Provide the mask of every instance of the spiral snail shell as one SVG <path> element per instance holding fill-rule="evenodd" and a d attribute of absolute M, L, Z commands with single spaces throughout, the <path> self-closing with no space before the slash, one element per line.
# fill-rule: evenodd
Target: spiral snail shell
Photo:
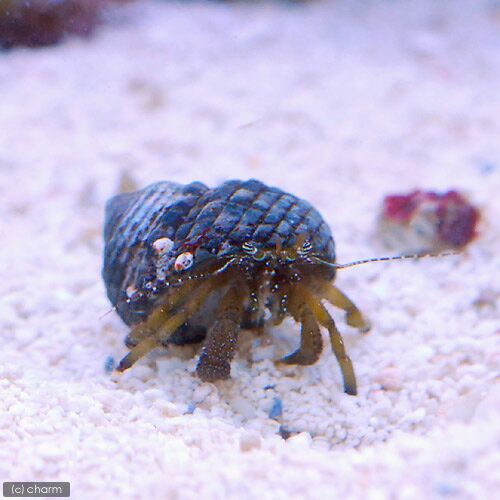
<path fill-rule="evenodd" d="M 153 348 L 171 343 L 181 344 L 205 340 L 196 374 L 204 381 L 216 381 L 230 377 L 230 363 L 235 353 L 239 329 L 262 325 L 267 309 L 270 323 L 279 324 L 288 315 L 301 324 L 301 342 L 298 350 L 279 361 L 284 363 L 306 365 L 314 363 L 322 352 L 321 326 L 327 328 L 335 355 L 342 370 L 345 392 L 356 394 L 356 382 L 352 364 L 345 351 L 341 336 L 322 302 L 326 300 L 345 311 L 348 324 L 366 330 L 367 324 L 357 307 L 331 283 L 335 276 L 335 246 L 329 227 L 315 208 L 306 201 L 256 180 L 231 180 L 211 189 L 199 182 L 183 185 L 172 182 L 158 182 L 136 192 L 117 195 L 107 202 L 104 235 L 105 242 L 103 276 L 109 299 L 124 322 L 132 328 L 125 342 L 131 350 L 117 366 L 123 372 Z"/>

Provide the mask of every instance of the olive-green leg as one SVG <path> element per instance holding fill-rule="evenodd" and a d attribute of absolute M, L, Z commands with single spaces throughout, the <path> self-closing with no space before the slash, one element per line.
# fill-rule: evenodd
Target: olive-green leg
<path fill-rule="evenodd" d="M 164 325 L 166 318 L 173 315 L 176 308 L 183 302 L 184 302 L 193 291 L 196 285 L 192 280 L 179 287 L 173 287 L 167 292 L 168 296 L 163 303 L 154 310 L 145 321 L 135 326 L 127 336 L 125 342 L 127 346 L 131 348 L 137 346 L 142 340 L 155 334 Z"/>
<path fill-rule="evenodd" d="M 344 381 L 344 390 L 347 394 L 354 395 L 357 393 L 356 379 L 352 363 L 345 350 L 343 339 L 336 327 L 334 322 L 327 310 L 321 303 L 309 290 L 308 286 L 300 286 L 300 289 L 296 291 L 301 294 L 317 320 L 320 324 L 328 329 L 333 351 L 340 366 Z"/>
<path fill-rule="evenodd" d="M 207 280 L 200 284 L 186 304 L 177 312 L 171 316 L 166 318 L 169 311 L 162 307 L 160 307 L 151 314 L 147 321 L 137 326 L 129 336 L 140 337 L 139 342 L 131 350 L 120 362 L 116 370 L 122 372 L 126 370 L 147 353 L 167 340 L 170 335 L 181 325 L 201 308 L 203 303 L 214 288 L 215 284 L 213 280 Z"/>
<path fill-rule="evenodd" d="M 341 309 L 346 312 L 346 321 L 348 325 L 358 329 L 366 333 L 371 327 L 368 321 L 363 316 L 361 312 L 353 302 L 343 293 L 329 282 L 324 282 L 321 288 L 320 296 L 328 301 L 333 305 Z"/>
<path fill-rule="evenodd" d="M 289 306 L 291 313 L 296 321 L 301 323 L 301 342 L 300 346 L 296 351 L 285 357 L 279 360 L 279 362 L 289 364 L 306 365 L 310 365 L 314 363 L 318 360 L 323 348 L 323 341 L 318 323 L 313 313 L 308 305 L 302 302 L 298 304 L 296 302 L 302 298 L 294 288 L 292 291 L 292 299 Z"/>

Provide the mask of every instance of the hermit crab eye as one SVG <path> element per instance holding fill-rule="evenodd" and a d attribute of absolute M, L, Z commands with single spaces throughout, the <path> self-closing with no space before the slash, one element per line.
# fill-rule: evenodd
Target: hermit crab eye
<path fill-rule="evenodd" d="M 307 240 L 297 249 L 297 253 L 302 256 L 307 254 L 307 253 L 311 251 L 312 247 L 312 244 L 308 241 Z"/>
<path fill-rule="evenodd" d="M 242 245 L 242 250 L 248 255 L 252 256 L 253 259 L 257 261 L 261 261 L 265 259 L 267 253 L 261 250 L 263 249 L 259 249 L 255 244 L 248 242 L 244 242 Z"/>
<path fill-rule="evenodd" d="M 175 261 L 174 266 L 175 270 L 178 272 L 184 271 L 192 266 L 194 259 L 194 255 L 190 252 L 185 252 L 179 255 L 178 255 Z"/>
<path fill-rule="evenodd" d="M 252 243 L 248 242 L 244 242 L 242 245 L 242 250 L 249 255 L 254 255 L 258 252 L 258 248 Z"/>

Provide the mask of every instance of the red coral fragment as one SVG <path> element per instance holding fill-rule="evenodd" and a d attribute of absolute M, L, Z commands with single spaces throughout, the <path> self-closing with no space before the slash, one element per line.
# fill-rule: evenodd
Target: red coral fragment
<path fill-rule="evenodd" d="M 418 199 L 421 192 L 420 191 L 416 191 L 407 195 L 397 195 L 387 196 L 384 200 L 384 215 L 389 218 L 400 221 L 408 221 L 419 203 Z"/>
<path fill-rule="evenodd" d="M 392 240 L 392 247 L 397 240 L 404 249 L 419 251 L 429 251 L 447 248 L 461 248 L 470 242 L 477 234 L 476 228 L 479 218 L 479 210 L 471 205 L 465 197 L 454 189 L 442 194 L 430 191 L 417 190 L 405 195 L 391 195 L 384 198 L 381 222 L 381 229 L 386 240 Z"/>
<path fill-rule="evenodd" d="M 471 241 L 477 234 L 476 227 L 479 217 L 479 211 L 465 200 L 460 194 L 455 191 L 449 191 L 443 198 L 437 209 L 437 214 L 440 221 L 438 232 L 442 240 L 447 242 L 454 247 L 462 247 Z"/>

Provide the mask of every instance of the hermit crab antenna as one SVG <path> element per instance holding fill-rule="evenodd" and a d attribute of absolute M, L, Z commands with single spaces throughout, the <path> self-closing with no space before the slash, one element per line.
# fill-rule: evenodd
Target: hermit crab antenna
<path fill-rule="evenodd" d="M 375 258 L 365 259 L 351 262 L 343 264 L 332 263 L 327 265 L 337 269 L 342 269 L 359 265 L 367 263 L 376 262 L 380 262 L 400 260 L 404 260 L 439 257 L 454 256 L 459 255 L 463 252 L 453 251 L 447 251 L 449 252 L 433 253 L 418 253 L 410 255 L 394 256 L 390 256 Z"/>
<path fill-rule="evenodd" d="M 98 319 L 99 319 L 99 321 L 103 319 L 111 313 L 116 310 L 116 306 L 113 306 L 113 307 L 100 315 Z"/>

